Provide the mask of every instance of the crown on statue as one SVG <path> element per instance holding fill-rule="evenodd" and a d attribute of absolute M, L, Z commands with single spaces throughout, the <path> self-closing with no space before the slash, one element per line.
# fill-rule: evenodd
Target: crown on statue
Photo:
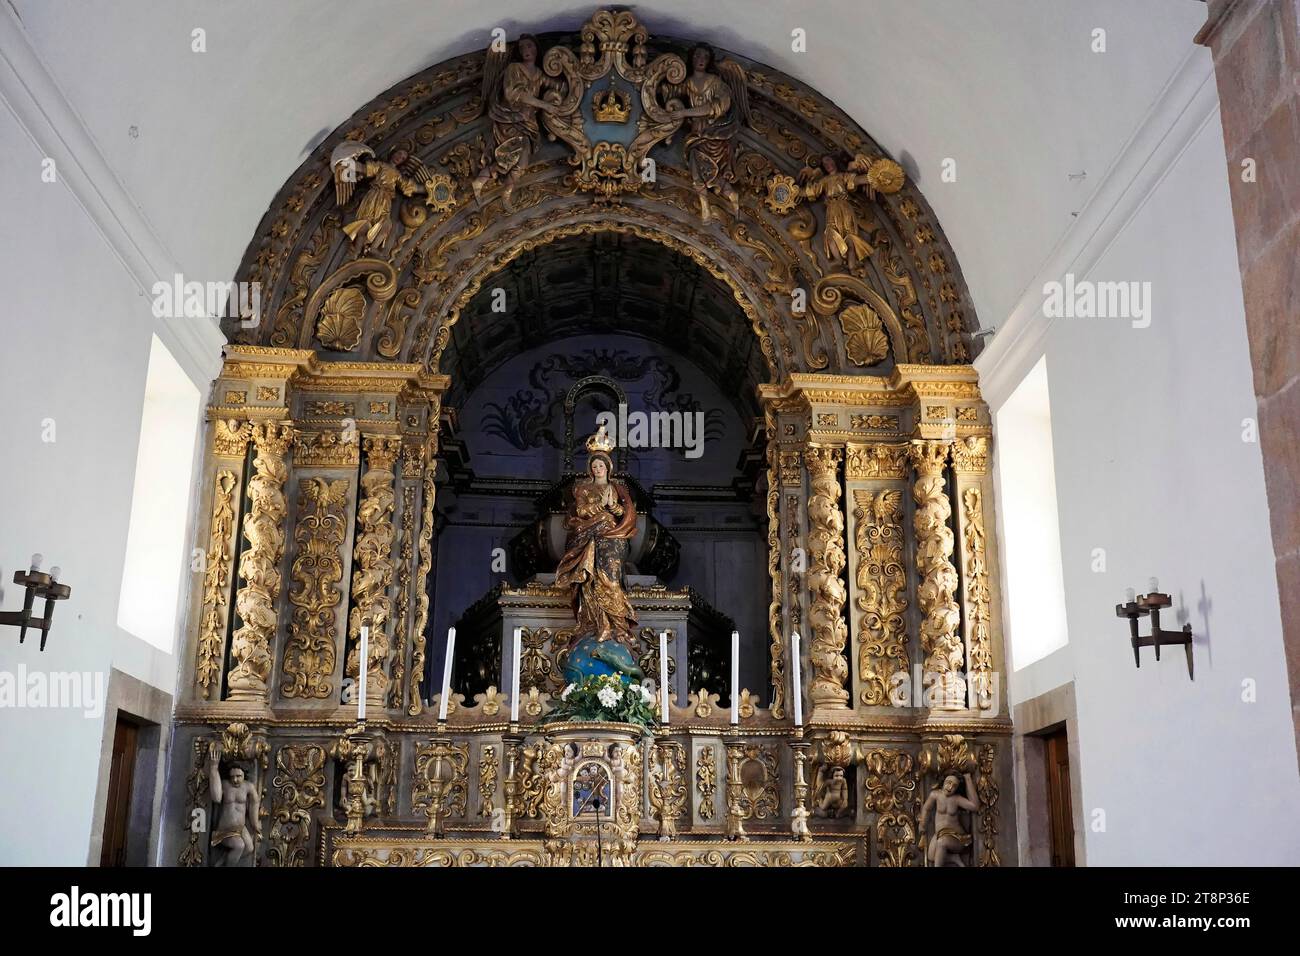
<path fill-rule="evenodd" d="M 603 123 L 627 123 L 630 117 L 632 106 L 630 95 L 612 84 L 609 88 L 595 93 L 592 100 L 592 104 L 596 121 Z"/>
<path fill-rule="evenodd" d="M 613 451 L 615 447 L 615 443 L 612 437 L 608 435 L 605 425 L 601 424 L 598 428 L 596 432 L 587 439 L 586 444 L 586 448 L 589 453 L 601 452 L 607 454 Z"/>

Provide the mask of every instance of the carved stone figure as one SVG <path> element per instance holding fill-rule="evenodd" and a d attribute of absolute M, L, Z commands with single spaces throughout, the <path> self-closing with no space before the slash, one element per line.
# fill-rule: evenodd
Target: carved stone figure
<path fill-rule="evenodd" d="M 387 160 L 376 159 L 373 149 L 363 143 L 347 141 L 335 148 L 331 156 L 331 167 L 335 184 L 337 204 L 341 210 L 347 205 L 359 180 L 368 179 L 369 185 L 354 214 L 354 218 L 341 227 L 351 242 L 353 254 L 357 256 L 384 251 L 392 232 L 392 209 L 398 191 L 409 198 L 423 192 L 429 205 L 435 205 L 440 189 L 433 184 L 435 178 L 420 160 L 401 148 L 391 152 Z"/>
<path fill-rule="evenodd" d="M 751 122 L 744 70 L 736 61 L 726 60 L 717 65 L 717 73 L 709 71 L 714 59 L 713 48 L 702 44 L 694 47 L 690 54 L 690 73 L 682 83 L 663 83 L 659 89 L 669 113 L 689 121 L 683 147 L 695 190 L 699 196 L 701 216 L 706 224 L 712 217 L 707 195 L 712 190 L 728 202 L 734 215 L 739 215 L 739 196 L 733 184 L 737 178 L 733 165 L 736 133 Z"/>
<path fill-rule="evenodd" d="M 919 826 L 922 834 L 920 844 L 925 851 L 927 866 L 966 866 L 960 855 L 963 849 L 971 845 L 972 838 L 961 820 L 961 811 L 978 811 L 980 805 L 968 795 L 974 795 L 976 790 L 970 774 L 964 774 L 966 796 L 958 792 L 961 783 L 956 774 L 950 773 L 945 776 L 942 786 L 933 789 L 921 808 Z M 935 812 L 934 836 L 927 841 L 926 820 L 932 806 Z"/>
<path fill-rule="evenodd" d="M 822 779 L 815 795 L 814 816 L 825 818 L 831 817 L 836 818 L 848 816 L 851 812 L 849 800 L 849 789 L 844 767 L 834 767 L 831 771 L 829 778 Z M 823 776 L 819 770 L 819 779 Z"/>
<path fill-rule="evenodd" d="M 488 50 L 483 73 L 482 104 L 491 121 L 490 143 L 482 160 L 482 166 L 472 183 L 476 199 L 481 203 L 482 192 L 488 182 L 505 181 L 502 203 L 507 210 L 513 210 L 511 198 L 517 181 L 530 164 L 532 155 L 540 144 L 541 127 L 545 126 L 549 138 L 562 140 L 578 151 L 586 150 L 586 138 L 576 112 L 581 86 L 576 80 L 572 53 L 564 48 L 552 50 L 547 62 L 552 66 L 545 70 L 538 65 L 539 49 L 536 37 L 523 33 L 514 45 L 515 60 L 510 50 Z"/>
<path fill-rule="evenodd" d="M 260 799 L 255 785 L 246 779 L 243 768 L 237 765 L 232 766 L 227 780 L 222 782 L 219 766 L 221 747 L 214 742 L 209 748 L 208 765 L 210 795 L 213 802 L 221 805 L 216 828 L 212 830 L 211 845 L 214 849 L 214 866 L 237 866 L 246 855 L 251 856 L 255 850 L 255 840 L 261 838 L 260 811 Z"/>

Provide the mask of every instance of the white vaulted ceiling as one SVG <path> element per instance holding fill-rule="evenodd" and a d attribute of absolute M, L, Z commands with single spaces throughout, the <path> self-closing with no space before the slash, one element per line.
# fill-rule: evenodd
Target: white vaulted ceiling
<path fill-rule="evenodd" d="M 983 325 L 997 325 L 1011 309 L 1185 59 L 1209 54 L 1191 43 L 1206 10 L 1198 0 L 810 0 L 796 4 L 747 0 L 658 0 L 633 7 L 651 33 L 706 40 L 774 67 L 818 89 L 858 121 L 917 180 L 956 250 Z M 510 33 L 576 29 L 598 6 L 548 0 L 134 0 L 8 0 L 29 42 L 172 260 L 190 277 L 230 279 L 271 198 L 317 143 L 355 110 L 394 84 L 437 62 L 487 45 L 494 26 Z M 791 52 L 791 30 L 806 30 L 808 53 Z M 957 182 L 940 182 L 941 163 L 956 160 Z M 205 30 L 207 53 L 191 52 L 191 33 Z M 1106 53 L 1091 51 L 1096 28 L 1106 30 Z"/>

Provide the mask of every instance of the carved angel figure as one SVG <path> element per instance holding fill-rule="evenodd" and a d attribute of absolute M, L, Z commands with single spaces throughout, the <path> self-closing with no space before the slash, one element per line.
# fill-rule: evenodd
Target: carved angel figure
<path fill-rule="evenodd" d="M 800 170 L 801 190 L 804 197 L 811 200 L 824 199 L 826 223 L 823 233 L 823 252 L 830 263 L 845 261 L 850 271 L 856 267 L 857 262 L 870 256 L 874 250 L 864 237 L 849 195 L 860 187 L 866 187 L 868 199 L 874 199 L 875 191 L 867 177 L 872 164 L 861 153 L 851 160 L 846 171 L 841 171 L 834 155 L 828 154 L 822 157 L 820 169 L 808 166 Z"/>
<path fill-rule="evenodd" d="M 710 189 L 728 202 L 734 215 L 739 213 L 739 197 L 734 185 L 736 175 L 733 165 L 735 136 L 739 129 L 751 123 L 744 70 L 735 60 L 726 60 L 717 65 L 717 72 L 709 72 L 714 59 L 712 47 L 697 44 L 690 52 L 690 73 L 682 83 L 663 83 L 659 90 L 670 114 L 690 120 L 683 148 L 700 202 L 701 217 L 706 224 L 712 218 L 707 196 Z"/>
<path fill-rule="evenodd" d="M 529 165 L 533 153 L 540 144 L 541 125 L 545 126 L 549 138 L 563 140 L 579 150 L 587 143 L 580 119 L 575 114 L 578 97 L 577 83 L 569 83 L 563 63 L 565 50 L 555 53 L 556 65 L 546 72 L 538 65 L 539 49 L 536 37 L 523 33 L 514 45 L 514 51 L 489 49 L 483 75 L 482 104 L 491 121 L 490 143 L 482 160 L 482 167 L 472 183 L 475 196 L 480 203 L 482 191 L 488 183 L 504 179 L 505 185 L 502 201 L 507 210 L 512 209 L 511 197 L 516 183 Z"/>
<path fill-rule="evenodd" d="M 369 179 L 369 185 L 358 206 L 353 219 L 341 228 L 351 241 L 354 255 L 363 255 L 385 249 L 392 232 L 392 210 L 398 191 L 409 198 L 423 192 L 429 205 L 437 204 L 435 178 L 422 161 L 400 148 L 392 151 L 387 161 L 377 159 L 372 148 L 363 143 L 347 141 L 335 148 L 331 156 L 331 166 L 336 189 L 336 199 L 340 210 L 347 205 L 359 180 Z"/>

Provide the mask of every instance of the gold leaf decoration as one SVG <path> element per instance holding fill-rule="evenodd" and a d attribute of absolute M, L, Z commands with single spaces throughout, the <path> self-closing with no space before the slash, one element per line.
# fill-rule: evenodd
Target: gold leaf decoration
<path fill-rule="evenodd" d="M 859 303 L 845 308 L 840 314 L 840 321 L 845 337 L 845 346 L 848 357 L 855 365 L 866 366 L 875 364 L 887 357 L 889 350 L 889 342 L 879 315 L 869 306 Z"/>
<path fill-rule="evenodd" d="M 325 348 L 336 351 L 352 351 L 359 345 L 362 334 L 362 320 L 366 306 L 365 295 L 355 287 L 338 288 L 328 296 L 323 304 L 317 327 L 317 337 Z"/>

